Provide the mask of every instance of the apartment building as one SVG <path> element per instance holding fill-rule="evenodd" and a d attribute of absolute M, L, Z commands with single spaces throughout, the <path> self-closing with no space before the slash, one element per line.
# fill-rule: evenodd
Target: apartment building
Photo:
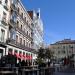
<path fill-rule="evenodd" d="M 65 40 L 58 41 L 55 43 L 50 45 L 49 47 L 50 49 L 53 53 L 54 59 L 58 60 L 62 60 L 61 59 L 66 57 L 67 59 L 67 57 L 73 55 L 71 54 L 75 55 L 75 40 L 67 39 L 63 39 Z"/>
<path fill-rule="evenodd" d="M 10 4 L 9 0 L 8 1 L 6 0 L 0 0 L 0 59 L 2 55 L 5 55 L 7 44 L 6 46 L 6 41 L 8 36 L 7 32 L 8 34 L 8 28 L 9 14 L 9 8 Z"/>
<path fill-rule="evenodd" d="M 43 44 L 43 23 L 40 17 L 40 9 L 37 10 L 39 11 L 31 10 L 33 11 L 28 11 L 28 12 L 31 17 L 33 21 L 33 47 L 37 52 L 38 50 Z"/>
<path fill-rule="evenodd" d="M 23 5 L 20 0 L 0 0 L 0 10 L 1 8 L 0 13 L 0 35 L 1 33 L 0 38 L 0 52 L 1 50 L 0 54 L 1 52 L 0 56 L 4 54 L 5 55 L 9 55 L 7 54 L 11 53 L 17 56 L 17 58 L 19 58 L 27 60 L 33 59 L 33 56 L 34 52 L 32 48 L 33 42 L 33 36 L 32 38 L 33 31 L 32 26 L 33 28 L 33 22 L 27 11 Z M 2 50 L 3 48 L 3 52 Z"/>

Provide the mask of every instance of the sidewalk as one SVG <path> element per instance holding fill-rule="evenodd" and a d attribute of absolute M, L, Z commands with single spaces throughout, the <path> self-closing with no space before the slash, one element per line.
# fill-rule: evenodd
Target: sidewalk
<path fill-rule="evenodd" d="M 59 72 L 71 73 L 75 73 L 75 68 L 73 68 L 65 66 L 66 67 L 60 67 L 56 70 Z"/>

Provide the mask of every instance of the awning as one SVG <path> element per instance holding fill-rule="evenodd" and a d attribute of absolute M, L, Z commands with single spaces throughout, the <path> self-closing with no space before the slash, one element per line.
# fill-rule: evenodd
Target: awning
<path fill-rule="evenodd" d="M 27 59 L 30 60 L 32 59 L 32 56 L 26 56 Z"/>
<path fill-rule="evenodd" d="M 32 57 L 32 56 L 30 56 L 29 58 L 31 61 Z"/>
<path fill-rule="evenodd" d="M 26 57 L 27 56 L 23 55 L 23 58 L 26 59 Z"/>
<path fill-rule="evenodd" d="M 21 59 L 24 59 L 23 55 L 20 53 L 19 55 Z"/>
<path fill-rule="evenodd" d="M 18 53 L 14 53 L 15 56 L 16 54 L 16 57 L 21 59 L 21 58 Z"/>

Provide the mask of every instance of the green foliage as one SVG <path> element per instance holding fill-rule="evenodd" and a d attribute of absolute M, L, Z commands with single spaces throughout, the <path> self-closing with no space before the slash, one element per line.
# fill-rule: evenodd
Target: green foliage
<path fill-rule="evenodd" d="M 45 53 L 43 52 L 46 51 L 42 48 L 41 47 L 38 51 L 38 58 L 43 59 L 45 57 Z"/>
<path fill-rule="evenodd" d="M 51 49 L 50 51 L 48 47 L 47 49 L 44 50 L 46 50 L 45 55 L 46 60 L 47 59 L 51 59 L 53 56 L 52 51 L 51 53 Z"/>
<path fill-rule="evenodd" d="M 37 63 L 40 64 L 44 62 L 46 62 L 47 58 L 49 61 L 52 57 L 53 56 L 52 53 L 49 49 L 50 48 L 43 49 L 45 48 L 40 48 L 38 51 Z"/>

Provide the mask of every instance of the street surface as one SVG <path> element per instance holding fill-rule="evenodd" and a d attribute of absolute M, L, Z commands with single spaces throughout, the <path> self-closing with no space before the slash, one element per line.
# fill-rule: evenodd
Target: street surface
<path fill-rule="evenodd" d="M 75 71 L 74 73 L 70 72 L 72 73 L 62 72 L 58 72 L 56 68 L 55 70 L 56 70 L 54 74 L 52 75 L 75 75 Z"/>
<path fill-rule="evenodd" d="M 75 73 L 67 73 L 59 72 L 55 72 L 54 75 L 75 75 Z"/>

